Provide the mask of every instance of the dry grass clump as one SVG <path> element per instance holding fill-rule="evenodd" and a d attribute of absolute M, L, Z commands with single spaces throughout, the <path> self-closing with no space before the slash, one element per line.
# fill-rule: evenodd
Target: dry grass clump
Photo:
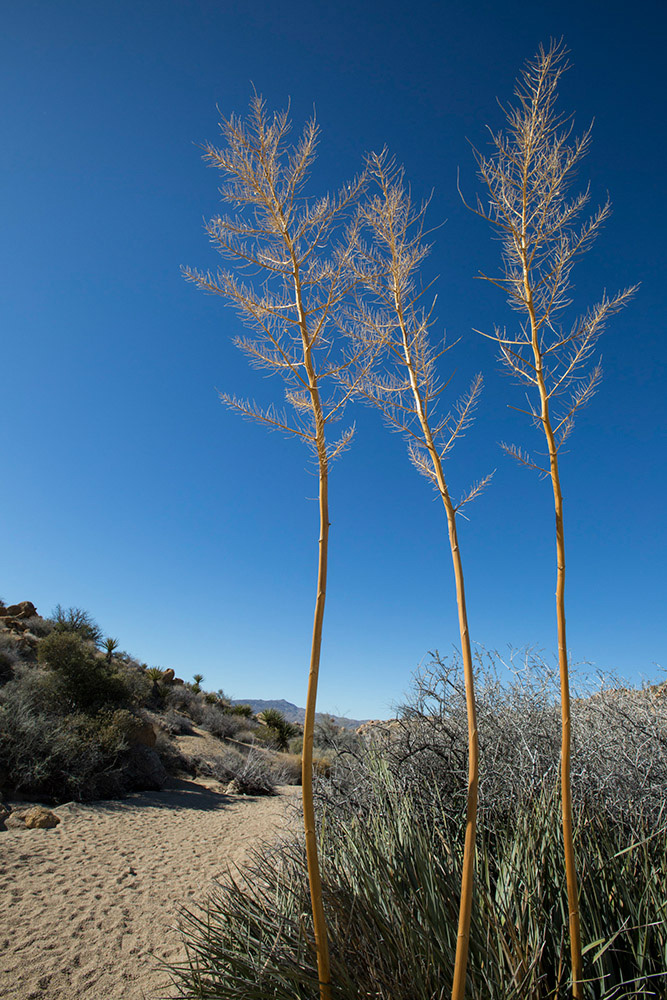
<path fill-rule="evenodd" d="M 322 843 L 323 895 L 329 918 L 332 965 L 332 996 L 340 1000 L 429 1000 L 446 996 L 451 989 L 456 944 L 464 817 L 456 817 L 432 798 L 427 809 L 374 752 L 365 757 L 367 795 L 363 804 L 341 796 L 336 808 L 327 809 L 327 834 Z M 562 835 L 558 815 L 558 785 L 553 782 L 514 810 L 512 822 L 488 809 L 478 839 L 475 902 L 472 915 L 467 995 L 473 1000 L 560 1000 L 568 995 L 567 895 L 562 864 Z M 318 994 L 317 969 L 313 951 L 305 861 L 301 844 L 286 844 L 269 856 L 260 856 L 237 877 L 221 878 L 201 911 L 183 911 L 182 924 L 189 961 L 172 969 L 175 996 L 224 1000 L 313 1000 Z M 575 832 L 587 865 L 582 868 L 581 901 L 585 959 L 585 996 L 594 1000 L 665 998 L 663 977 L 667 930 L 667 827 L 641 819 L 641 838 L 634 839 L 602 813 L 587 808 L 577 812 Z"/>

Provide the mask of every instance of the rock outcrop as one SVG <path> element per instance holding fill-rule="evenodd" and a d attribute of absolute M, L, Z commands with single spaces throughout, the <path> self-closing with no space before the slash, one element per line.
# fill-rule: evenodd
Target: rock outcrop
<path fill-rule="evenodd" d="M 45 807 L 39 805 L 26 809 L 16 810 L 5 816 L 4 820 L 5 826 L 9 829 L 51 829 L 56 827 L 61 821 L 59 817 Z"/>
<path fill-rule="evenodd" d="M 0 609 L 0 618 L 5 618 L 24 619 L 33 617 L 37 615 L 36 607 L 29 601 L 24 601 L 17 604 L 8 606 Z"/>

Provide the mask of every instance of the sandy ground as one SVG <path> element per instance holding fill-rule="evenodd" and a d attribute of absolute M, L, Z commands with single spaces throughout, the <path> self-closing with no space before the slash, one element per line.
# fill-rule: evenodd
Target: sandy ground
<path fill-rule="evenodd" d="M 169 993 L 167 974 L 157 966 L 156 958 L 179 962 L 185 954 L 176 926 L 178 906 L 203 900 L 210 879 L 224 870 L 226 863 L 240 864 L 261 841 L 273 841 L 297 821 L 298 788 L 283 786 L 276 797 L 226 796 L 199 782 L 174 778 L 162 792 L 135 793 L 121 800 L 83 804 L 69 803 L 52 809 L 62 822 L 54 830 L 8 830 L 0 833 L 0 996 L 5 1000 L 146 1000 Z"/>

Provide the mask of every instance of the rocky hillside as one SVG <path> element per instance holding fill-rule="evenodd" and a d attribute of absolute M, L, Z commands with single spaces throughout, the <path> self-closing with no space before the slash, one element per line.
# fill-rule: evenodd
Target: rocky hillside
<path fill-rule="evenodd" d="M 42 617 L 30 600 L 7 606 L 0 600 L 0 800 L 30 799 L 49 803 L 120 796 L 126 791 L 161 788 L 170 774 L 205 779 L 237 793 L 271 794 L 276 784 L 300 781 L 301 726 L 271 706 L 287 706 L 286 702 L 233 703 L 222 694 L 203 690 L 201 674 L 188 681 L 176 677 L 173 670 L 151 667 L 119 649 L 117 639 L 107 638 L 89 613 L 81 609 L 57 607 L 50 617 Z M 329 721 L 320 734 L 328 746 L 320 749 L 318 767 L 325 768 L 339 728 Z"/>

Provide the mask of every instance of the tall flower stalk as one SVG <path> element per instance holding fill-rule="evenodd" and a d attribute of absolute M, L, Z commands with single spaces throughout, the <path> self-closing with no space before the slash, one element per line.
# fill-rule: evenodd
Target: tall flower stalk
<path fill-rule="evenodd" d="M 436 415 L 436 402 L 443 389 L 438 379 L 438 360 L 445 349 L 437 353 L 430 344 L 429 332 L 433 314 L 420 306 L 423 290 L 418 284 L 420 265 L 429 252 L 423 233 L 425 206 L 415 210 L 405 185 L 403 171 L 385 153 L 368 156 L 368 173 L 375 186 L 375 194 L 359 206 L 358 215 L 361 223 L 355 261 L 361 292 L 358 296 L 349 329 L 357 356 L 365 360 L 367 368 L 357 387 L 366 399 L 381 410 L 389 426 L 407 436 L 410 457 L 417 470 L 427 478 L 440 496 L 445 512 L 455 583 L 466 697 L 468 734 L 468 785 L 466 823 L 457 944 L 452 993 L 453 1000 L 462 1000 L 465 988 L 472 905 L 479 770 L 479 757 L 473 669 L 462 560 L 457 529 L 457 513 L 483 491 L 491 476 L 476 484 L 463 499 L 453 501 L 443 467 L 445 457 L 470 425 L 482 386 L 482 376 L 475 377 L 468 393 L 445 416 Z"/>
<path fill-rule="evenodd" d="M 317 588 L 308 680 L 302 764 L 302 791 L 307 860 L 321 1000 L 331 1000 L 330 963 L 318 857 L 312 781 L 313 738 L 327 580 L 329 521 L 328 486 L 330 465 L 351 441 L 353 426 L 331 443 L 329 425 L 340 417 L 352 389 L 342 389 L 340 377 L 355 358 L 335 362 L 334 319 L 355 283 L 350 266 L 356 229 L 344 225 L 347 209 L 356 201 L 363 181 L 357 180 L 337 194 L 309 202 L 302 191 L 316 153 L 318 130 L 314 120 L 307 123 L 299 140 L 290 147 L 287 142 L 290 123 L 286 112 L 269 116 L 261 97 L 254 97 L 247 120 L 231 117 L 220 122 L 226 146 L 205 145 L 205 160 L 223 174 L 222 198 L 237 209 L 237 214 L 213 217 L 205 228 L 215 249 L 238 270 L 257 276 L 254 284 L 241 280 L 234 272 L 220 267 L 215 274 L 186 269 L 185 276 L 203 290 L 219 295 L 237 308 L 249 333 L 234 340 L 247 355 L 252 365 L 283 377 L 288 410 L 266 409 L 223 392 L 220 400 L 247 417 L 301 439 L 314 454 L 318 471 L 319 525 Z"/>
<path fill-rule="evenodd" d="M 624 306 L 636 288 L 629 288 L 609 298 L 605 293 L 600 301 L 566 327 L 561 315 L 570 304 L 571 274 L 575 260 L 590 248 L 611 209 L 608 201 L 582 224 L 579 217 L 590 199 L 588 189 L 570 198 L 569 191 L 573 177 L 590 145 L 590 128 L 579 137 L 572 136 L 572 122 L 556 111 L 558 81 L 568 67 L 563 42 L 552 42 L 548 49 L 540 48 L 534 60 L 528 61 L 515 89 L 516 105 L 505 109 L 506 131 L 491 134 L 492 153 L 488 156 L 474 150 L 485 191 L 473 210 L 493 226 L 503 245 L 503 270 L 498 277 L 479 275 L 506 292 L 510 306 L 523 317 L 518 330 L 508 335 L 501 327 L 486 335 L 499 345 L 501 363 L 529 389 L 527 416 L 544 435 L 549 460 L 545 467 L 517 446 L 503 446 L 518 460 L 551 480 L 554 500 L 557 574 L 556 603 L 562 722 L 561 769 L 561 801 L 572 971 L 572 996 L 583 998 L 583 967 L 577 872 L 574 848 L 571 785 L 571 715 L 565 609 L 565 554 L 564 511 L 559 465 L 560 449 L 572 430 L 576 413 L 589 402 L 601 378 L 601 366 L 589 363 L 608 319 Z"/>

